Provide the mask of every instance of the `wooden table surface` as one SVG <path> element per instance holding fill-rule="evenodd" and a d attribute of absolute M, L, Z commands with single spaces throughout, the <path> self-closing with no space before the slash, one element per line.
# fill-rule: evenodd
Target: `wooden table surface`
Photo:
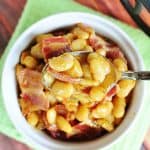
<path fill-rule="evenodd" d="M 1 55 L 4 50 L 13 32 L 18 21 L 18 17 L 19 18 L 24 7 L 25 3 L 26 0 L 0 0 L 0 53 Z"/>
<path fill-rule="evenodd" d="M 0 55 L 2 54 L 13 32 L 20 16 L 25 4 L 26 0 L 0 0 Z M 9 138 L 1 134 L 0 135 L 0 150 L 30 150 L 27 146 Z"/>
<path fill-rule="evenodd" d="M 3 52 L 14 30 L 17 24 L 19 18 L 24 7 L 26 0 L 0 0 L 0 57 Z M 29 150 L 29 148 L 25 145 L 20 143 L 5 136 L 0 134 L 0 150 Z M 147 139 L 146 137 L 145 143 L 149 143 L 149 137 L 150 133 L 149 132 Z M 148 144 L 145 145 L 149 145 L 149 146 L 148 150 L 150 147 L 150 145 Z"/>

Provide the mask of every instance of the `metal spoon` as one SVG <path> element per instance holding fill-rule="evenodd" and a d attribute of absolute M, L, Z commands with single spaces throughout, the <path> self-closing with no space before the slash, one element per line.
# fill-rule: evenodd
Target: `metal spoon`
<path fill-rule="evenodd" d="M 137 72 L 129 71 L 127 72 L 122 72 L 121 78 L 124 79 L 140 80 L 150 80 L 150 71 L 139 71 Z"/>
<path fill-rule="evenodd" d="M 128 71 L 126 72 L 122 72 L 121 74 L 121 78 L 124 79 L 139 80 L 150 80 L 150 71 L 134 71 L 136 72 L 132 71 Z M 82 55 L 87 54 L 92 52 L 89 50 L 83 50 L 81 51 L 77 51 L 67 52 L 73 55 L 74 56 Z M 45 71 L 48 66 L 48 63 L 44 68 L 42 72 L 46 72 Z"/>
<path fill-rule="evenodd" d="M 122 72 L 121 74 L 121 78 L 124 79 L 139 80 L 150 80 L 150 71 L 134 71 L 136 72 L 132 71 L 128 71 L 126 72 Z M 84 51 L 80 51 L 68 52 L 75 56 L 77 55 L 90 53 L 92 51 L 82 50 Z"/>

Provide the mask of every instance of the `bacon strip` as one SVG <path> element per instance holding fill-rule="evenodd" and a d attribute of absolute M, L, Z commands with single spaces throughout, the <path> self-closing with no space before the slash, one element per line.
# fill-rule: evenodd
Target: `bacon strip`
<path fill-rule="evenodd" d="M 88 140 L 98 137 L 102 134 L 102 128 L 98 128 L 92 127 L 88 125 L 84 124 L 80 124 L 80 123 L 78 124 L 73 127 L 76 133 L 73 133 L 75 134 L 70 137 L 70 138 L 74 140 L 82 140 L 80 141 Z"/>
<path fill-rule="evenodd" d="M 51 73 L 53 77 L 54 77 L 59 80 L 66 82 L 72 83 L 76 84 L 74 83 L 79 83 L 80 82 L 80 78 L 73 78 L 68 75 L 67 75 L 63 73 L 58 72 L 49 67 L 48 67 L 47 71 Z"/>
<path fill-rule="evenodd" d="M 115 94 L 116 96 L 117 90 L 117 85 L 115 85 L 107 92 L 106 97 L 110 97 L 109 98 L 114 96 Z"/>
<path fill-rule="evenodd" d="M 95 51 L 96 50 L 105 46 L 108 44 L 102 37 L 94 35 L 91 35 L 89 39 L 89 43 L 92 47 Z"/>
<path fill-rule="evenodd" d="M 36 71 L 25 68 L 24 70 L 24 68 L 16 72 L 18 83 L 19 81 L 19 85 L 22 93 L 21 92 L 21 97 L 26 100 L 29 100 L 33 105 L 37 105 L 39 108 L 40 109 L 45 110 L 49 107 L 49 103 L 45 96 L 43 91 L 42 78 L 41 73 L 40 73 Z"/>
<path fill-rule="evenodd" d="M 113 60 L 117 58 L 124 58 L 124 56 L 119 47 L 112 47 L 111 49 L 110 47 L 106 54 L 106 57 L 112 59 Z"/>
<path fill-rule="evenodd" d="M 61 115 L 65 117 L 67 116 L 67 108 L 66 110 L 65 105 L 61 104 L 56 104 L 55 107 L 55 109 L 58 115 Z"/>
<path fill-rule="evenodd" d="M 54 56 L 58 56 L 63 53 L 66 52 L 71 51 L 71 49 L 70 49 L 68 41 L 63 37 L 61 36 L 56 36 L 58 37 L 53 37 L 47 38 L 42 41 L 42 52 L 44 56 L 45 59 L 47 59 Z"/>

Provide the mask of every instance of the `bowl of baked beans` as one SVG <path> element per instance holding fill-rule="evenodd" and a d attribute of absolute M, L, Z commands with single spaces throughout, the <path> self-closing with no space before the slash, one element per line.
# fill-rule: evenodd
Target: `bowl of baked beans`
<path fill-rule="evenodd" d="M 18 131 L 29 141 L 39 148 L 46 149 L 71 149 L 76 150 L 84 148 L 91 149 L 103 148 L 112 144 L 129 130 L 140 111 L 142 104 L 142 99 L 144 92 L 144 85 L 142 82 L 128 79 L 124 79 L 120 76 L 122 72 L 139 70 L 143 70 L 143 63 L 137 49 L 127 35 L 120 29 L 108 21 L 100 17 L 84 13 L 79 13 L 64 13 L 51 16 L 44 19 L 36 23 L 29 28 L 20 36 L 11 49 L 5 62 L 2 78 L 2 86 L 5 106 L 12 121 Z"/>

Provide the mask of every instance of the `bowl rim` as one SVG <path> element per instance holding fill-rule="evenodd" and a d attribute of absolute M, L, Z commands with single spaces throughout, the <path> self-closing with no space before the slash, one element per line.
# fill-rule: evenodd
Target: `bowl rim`
<path fill-rule="evenodd" d="M 9 62 L 8 59 L 13 51 L 22 40 L 23 39 L 36 28 L 40 25 L 43 24 L 49 20 L 55 20 L 55 18 L 66 17 L 73 17 L 77 16 L 83 18 L 88 18 L 94 21 L 95 19 L 95 22 L 98 21 L 109 27 L 110 27 L 120 34 L 124 39 L 125 40 L 130 44 L 133 49 L 135 54 L 136 54 L 136 58 L 140 65 L 139 67 L 141 70 L 144 69 L 144 65 L 141 57 L 138 52 L 136 47 L 130 38 L 118 27 L 109 21 L 99 16 L 93 15 L 88 13 L 78 12 L 67 12 L 65 13 L 60 13 L 56 14 L 46 17 L 35 23 L 25 30 L 19 37 L 14 44 L 11 49 L 12 49 L 8 54 L 4 63 L 3 69 L 2 72 L 2 85 L 1 83 L 2 89 L 2 94 L 4 102 L 5 107 L 10 118 L 12 122 L 15 126 L 18 131 L 28 140 L 32 143 L 38 145 L 36 146 L 43 148 L 48 149 L 50 148 L 46 148 L 46 146 L 48 144 L 41 140 L 42 139 L 38 137 L 39 141 L 39 143 L 34 140 L 37 139 L 37 136 L 32 136 L 29 131 L 33 130 L 34 129 L 27 125 L 28 130 L 27 131 L 29 132 L 24 132 L 24 128 L 20 127 L 18 123 L 15 118 L 20 117 L 22 117 L 21 114 L 16 115 L 13 114 L 13 110 L 11 110 L 9 105 L 8 103 L 7 96 L 5 90 L 5 85 L 4 87 L 5 82 L 6 66 L 8 65 L 7 63 Z M 88 148 L 88 149 L 93 148 L 97 148 L 99 144 L 97 144 L 100 139 L 100 138 L 97 140 L 95 140 L 86 142 L 78 143 L 74 143 L 74 148 L 72 147 L 72 149 Z M 138 109 L 138 111 L 130 125 L 126 127 L 126 131 L 122 132 L 116 139 L 110 141 L 112 142 L 106 144 L 108 144 L 109 145 L 104 144 L 103 148 L 107 148 L 118 141 L 123 135 L 127 134 L 127 132 L 133 125 L 142 107 L 142 103 L 141 101 L 141 105 Z M 68 148 L 67 146 L 66 148 L 66 143 L 58 141 L 53 143 L 52 142 L 54 141 L 53 138 L 51 143 L 51 141 L 49 141 L 52 145 L 51 149 L 55 147 L 55 144 L 57 144 L 57 149 L 61 149 L 63 146 L 65 150 L 66 149 L 71 148 L 68 146 L 72 146 L 72 144 L 73 143 L 67 143 Z M 145 92 L 144 89 L 145 86 L 144 83 L 141 83 L 141 87 L 143 87 L 141 97 L 143 97 Z M 83 143 L 87 143 L 86 144 L 85 146 L 83 146 Z M 62 143 L 64 143 L 64 145 L 58 145 Z M 43 146 L 41 144 L 45 145 L 45 147 Z"/>

